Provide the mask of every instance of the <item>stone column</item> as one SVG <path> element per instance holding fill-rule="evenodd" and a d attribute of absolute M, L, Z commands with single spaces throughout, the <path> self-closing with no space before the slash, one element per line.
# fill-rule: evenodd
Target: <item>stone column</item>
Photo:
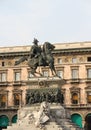
<path fill-rule="evenodd" d="M 79 99 L 80 97 L 80 104 L 86 104 L 86 96 L 85 89 L 83 88 L 81 88 L 80 93 L 79 97 L 80 95 Z"/>
<path fill-rule="evenodd" d="M 26 104 L 26 90 L 23 90 L 22 93 L 21 101 L 22 99 L 21 103 L 23 104 L 20 105 L 25 106 Z"/>
<path fill-rule="evenodd" d="M 71 101 L 70 92 L 69 87 L 67 90 L 66 88 L 65 95 L 64 100 L 65 98 L 64 103 L 66 105 L 71 105 Z"/>
<path fill-rule="evenodd" d="M 13 98 L 12 91 L 11 89 L 8 93 L 8 100 L 7 98 L 8 102 L 8 106 L 13 106 Z"/>

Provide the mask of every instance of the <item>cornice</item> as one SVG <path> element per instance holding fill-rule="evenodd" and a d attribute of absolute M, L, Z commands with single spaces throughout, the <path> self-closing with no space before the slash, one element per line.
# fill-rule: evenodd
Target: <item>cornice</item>
<path fill-rule="evenodd" d="M 85 53 L 83 52 L 87 53 L 91 52 L 91 48 L 75 48 L 73 49 L 57 49 L 52 52 L 55 54 L 60 54 L 58 53 L 62 54 L 67 53 L 65 54 L 72 53 Z"/>
<path fill-rule="evenodd" d="M 0 53 L 0 58 L 15 57 L 22 56 L 28 56 L 29 55 L 29 51 L 22 52 L 18 51 L 20 52 L 10 52 Z"/>
<path fill-rule="evenodd" d="M 56 49 L 51 53 L 56 54 L 86 54 L 91 53 L 91 48 L 74 48 L 72 49 Z M 29 55 L 29 51 L 19 51 L 17 52 L 6 52 L 0 53 L 0 58 L 14 57 L 24 56 L 28 56 Z"/>

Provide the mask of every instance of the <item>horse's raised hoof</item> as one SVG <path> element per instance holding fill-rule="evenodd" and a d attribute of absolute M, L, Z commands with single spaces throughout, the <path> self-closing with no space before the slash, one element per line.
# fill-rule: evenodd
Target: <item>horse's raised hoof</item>
<path fill-rule="evenodd" d="M 15 61 L 15 64 L 13 65 L 18 65 L 19 63 L 19 61 Z"/>
<path fill-rule="evenodd" d="M 44 74 L 40 74 L 41 78 L 43 75 Z"/>
<path fill-rule="evenodd" d="M 60 75 L 59 77 L 57 74 L 57 78 L 58 76 L 61 80 L 62 79 Z"/>

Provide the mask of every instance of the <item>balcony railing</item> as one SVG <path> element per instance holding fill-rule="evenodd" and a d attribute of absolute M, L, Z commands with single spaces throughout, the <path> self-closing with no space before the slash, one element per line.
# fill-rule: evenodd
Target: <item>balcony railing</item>
<path fill-rule="evenodd" d="M 8 110 L 11 109 L 9 110 L 13 109 L 11 110 L 15 109 L 16 110 L 20 108 L 21 107 L 23 106 L 20 105 L 16 105 L 12 106 L 0 106 L 0 110 Z"/>
<path fill-rule="evenodd" d="M 79 83 L 80 81 L 81 80 L 77 78 L 75 79 L 70 79 L 69 82 L 72 83 Z"/>
<path fill-rule="evenodd" d="M 1 81 L 0 84 L 0 86 L 8 86 L 8 81 Z"/>
<path fill-rule="evenodd" d="M 70 109 L 91 109 L 91 104 L 81 104 L 77 105 L 63 105 L 65 108 Z M 18 106 L 17 105 L 11 106 L 0 107 L 1 112 L 3 109 L 3 111 L 6 110 L 17 110 L 21 107 L 23 106 L 21 105 Z"/>
<path fill-rule="evenodd" d="M 90 83 L 88 82 L 91 82 L 91 78 L 87 78 L 86 81 L 86 82 Z"/>
<path fill-rule="evenodd" d="M 70 105 L 65 105 L 66 108 L 91 108 L 91 104 L 72 104 Z"/>
<path fill-rule="evenodd" d="M 15 86 L 21 86 L 22 85 L 22 81 L 14 81 L 13 84 Z"/>

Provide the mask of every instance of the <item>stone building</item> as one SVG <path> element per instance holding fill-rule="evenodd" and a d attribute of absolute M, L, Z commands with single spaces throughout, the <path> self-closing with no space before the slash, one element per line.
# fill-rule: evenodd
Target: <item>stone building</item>
<path fill-rule="evenodd" d="M 72 121 L 74 122 L 82 128 L 85 122 L 85 121 L 89 123 L 90 122 L 91 124 L 91 72 L 91 42 L 80 42 L 76 43 L 66 43 L 62 44 L 58 43 L 59 44 L 54 44 L 56 48 L 53 52 L 54 59 L 55 63 L 55 67 L 58 74 L 61 78 L 65 79 L 66 83 L 63 85 L 59 84 L 60 89 L 61 88 L 64 98 L 64 105 L 70 112 Z M 13 47 L 1 47 L 0 50 L 0 126 L 3 127 L 8 127 L 6 126 L 12 123 L 12 122 L 15 123 L 17 119 L 17 110 L 21 107 L 26 105 L 26 92 L 29 87 L 32 87 L 27 84 L 28 82 L 28 77 L 31 77 L 30 85 L 31 83 L 33 88 L 34 87 L 36 83 L 36 78 L 31 75 L 29 66 L 28 66 L 26 61 L 16 66 L 14 65 L 16 61 L 20 58 L 24 56 L 28 56 L 31 46 L 15 46 Z M 52 77 L 50 69 L 47 67 L 40 67 L 42 68 L 38 68 L 38 71 L 42 72 L 45 78 L 46 77 Z M 37 84 L 42 86 L 45 84 Z"/>

